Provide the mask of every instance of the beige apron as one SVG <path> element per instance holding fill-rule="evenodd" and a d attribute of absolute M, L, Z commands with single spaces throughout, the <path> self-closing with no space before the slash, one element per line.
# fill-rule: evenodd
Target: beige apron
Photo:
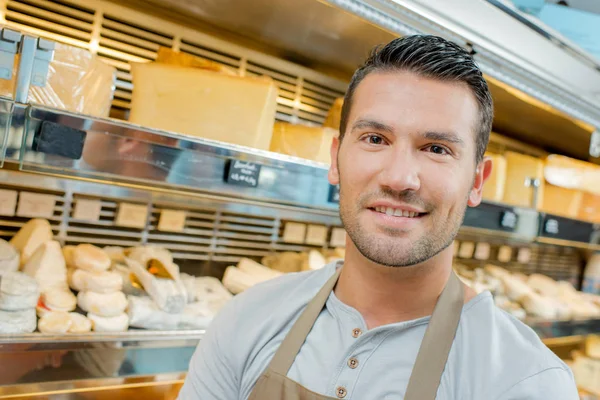
<path fill-rule="evenodd" d="M 435 400 L 437 391 L 458 326 L 464 300 L 464 287 L 453 271 L 435 307 L 419 350 L 417 357 L 408 385 L 404 400 Z M 321 395 L 307 389 L 290 379 L 286 375 L 325 304 L 339 277 L 342 268 L 338 268 L 334 275 L 330 278 L 317 294 L 309 303 L 281 344 L 266 370 L 259 378 L 248 400 L 336 400 L 336 398 Z M 341 392 L 337 399 L 345 397 L 346 393 Z"/>

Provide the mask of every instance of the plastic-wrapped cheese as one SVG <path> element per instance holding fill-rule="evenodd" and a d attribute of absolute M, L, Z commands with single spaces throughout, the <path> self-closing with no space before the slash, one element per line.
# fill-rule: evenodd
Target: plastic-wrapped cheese
<path fill-rule="evenodd" d="M 175 280 L 179 279 L 179 268 L 173 261 L 171 253 L 166 249 L 154 246 L 144 246 L 142 247 L 136 247 L 130 250 L 127 258 L 138 263 L 152 274 L 160 278 L 174 279 Z"/>
<path fill-rule="evenodd" d="M 113 317 L 103 317 L 92 313 L 88 313 L 87 317 L 92 323 L 92 327 L 95 332 L 120 332 L 127 331 L 129 326 L 129 319 L 127 314 L 123 313 Z"/>
<path fill-rule="evenodd" d="M 20 272 L 12 272 L 0 276 L 0 310 L 9 311 L 15 311 L 35 308 L 39 297 L 39 291 L 37 283 L 34 279 Z"/>
<path fill-rule="evenodd" d="M 78 306 L 83 310 L 102 317 L 114 317 L 123 313 L 127 306 L 127 301 L 126 297 L 122 292 L 104 293 L 97 293 L 89 291 L 84 291 L 78 293 L 77 300 Z"/>
<path fill-rule="evenodd" d="M 173 314 L 162 311 L 150 297 L 143 297 L 129 296 L 128 314 L 131 327 L 146 329 L 163 330 L 206 329 L 214 316 L 214 314 L 204 303 L 193 303 L 186 305 L 184 309 L 181 313 Z"/>
<path fill-rule="evenodd" d="M 238 294 L 251 287 L 266 280 L 260 277 L 256 276 L 246 272 L 234 266 L 230 266 L 225 269 L 223 280 L 223 285 L 230 291 L 234 294 Z"/>
<path fill-rule="evenodd" d="M 67 281 L 67 274 L 65 261 L 60 244 L 56 241 L 47 241 L 39 246 L 33 255 L 29 258 L 27 262 L 23 267 L 22 271 L 35 279 L 38 283 L 42 292 L 52 288 L 68 288 Z"/>
<path fill-rule="evenodd" d="M 74 267 L 77 268 L 92 272 L 102 272 L 108 270 L 111 265 L 111 258 L 100 248 L 90 244 L 80 244 L 72 251 L 72 262 Z"/>
<path fill-rule="evenodd" d="M 1 239 L 0 240 L 0 276 L 7 273 L 12 272 L 18 271 L 20 264 L 20 259 L 18 251 L 9 243 Z"/>
<path fill-rule="evenodd" d="M 28 310 L 12 311 L 0 311 L 0 334 L 11 334 L 30 333 L 36 330 L 37 322 L 35 309 L 26 309 Z"/>
<path fill-rule="evenodd" d="M 20 229 L 10 241 L 10 244 L 20 252 L 20 263 L 22 266 L 26 264 L 37 249 L 42 244 L 52 240 L 53 236 L 51 225 L 46 219 L 31 219 Z"/>
<path fill-rule="evenodd" d="M 273 270 L 258 263 L 250 259 L 243 258 L 238 262 L 237 268 L 241 270 L 262 280 L 266 280 L 274 278 L 282 275 L 282 273 L 278 271 Z"/>
<path fill-rule="evenodd" d="M 80 291 L 90 291 L 98 293 L 109 293 L 121 291 L 123 284 L 122 276 L 119 273 L 112 271 L 92 272 L 80 269 L 71 269 L 68 273 L 68 279 L 69 285 L 73 290 Z"/>
<path fill-rule="evenodd" d="M 125 249 L 121 247 L 117 246 L 107 246 L 102 249 L 109 257 L 111 259 L 113 263 L 125 263 Z"/>

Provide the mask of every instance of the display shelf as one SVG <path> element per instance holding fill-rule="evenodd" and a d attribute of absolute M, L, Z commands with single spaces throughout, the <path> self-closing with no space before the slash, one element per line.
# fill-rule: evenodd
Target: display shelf
<path fill-rule="evenodd" d="M 565 338 L 579 336 L 583 336 L 591 334 L 600 334 L 600 318 L 593 318 L 591 319 L 577 319 L 555 320 L 529 319 L 524 322 L 532 328 L 542 339 Z"/>

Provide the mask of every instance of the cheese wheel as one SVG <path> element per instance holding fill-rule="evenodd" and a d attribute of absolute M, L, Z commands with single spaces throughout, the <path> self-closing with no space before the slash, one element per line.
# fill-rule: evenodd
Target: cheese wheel
<path fill-rule="evenodd" d="M 282 273 L 278 271 L 273 270 L 258 263 L 250 259 L 246 258 L 242 258 L 238 263 L 237 268 L 249 274 L 257 277 L 262 280 L 266 280 L 274 278 L 282 275 Z"/>
<path fill-rule="evenodd" d="M 113 263 L 124 263 L 126 255 L 125 254 L 125 250 L 123 247 L 115 246 L 107 246 L 102 249 L 109 257 Z"/>
<path fill-rule="evenodd" d="M 79 244 L 74 250 L 72 256 L 73 266 L 77 268 L 93 272 L 102 272 L 108 270 L 111 265 L 111 258 L 100 248 L 90 244 Z"/>
<path fill-rule="evenodd" d="M 490 275 L 497 278 L 501 278 L 512 274 L 509 271 L 504 268 L 489 264 L 484 267 L 484 271 Z"/>
<path fill-rule="evenodd" d="M 13 334 L 30 333 L 35 331 L 37 322 L 36 314 L 34 309 L 26 309 L 28 310 L 12 311 L 0 311 L 0 334 Z"/>
<path fill-rule="evenodd" d="M 533 274 L 528 277 L 527 283 L 532 289 L 541 294 L 547 296 L 552 297 L 557 297 L 560 293 L 560 288 L 555 280 L 551 278 L 544 275 L 538 274 Z"/>
<path fill-rule="evenodd" d="M 88 313 L 87 317 L 92 323 L 92 327 L 95 332 L 118 332 L 127 331 L 129 324 L 129 320 L 128 315 L 124 313 L 111 317 L 103 317 L 92 313 Z"/>
<path fill-rule="evenodd" d="M 39 295 L 38 286 L 34 279 L 22 273 L 16 272 L 11 272 L 0 277 L 0 310 L 11 311 L 15 311 L 34 308 L 38 302 Z"/>
<path fill-rule="evenodd" d="M 43 317 L 41 317 L 38 323 L 38 330 L 43 333 L 62 334 L 67 333 L 72 326 L 73 322 L 68 312 L 55 311 L 45 313 Z"/>
<path fill-rule="evenodd" d="M 250 274 L 234 266 L 229 266 L 225 270 L 222 282 L 225 287 L 234 294 L 238 294 L 251 287 L 263 281 L 261 278 Z"/>
<path fill-rule="evenodd" d="M 121 292 L 116 292 L 104 294 L 87 291 L 81 291 L 77 297 L 77 303 L 82 310 L 103 317 L 114 317 L 123 313 L 127 306 L 127 300 L 125 295 Z"/>
<path fill-rule="evenodd" d="M 53 288 L 68 289 L 67 280 L 67 273 L 65 260 L 60 245 L 57 241 L 48 241 L 39 246 L 35 252 L 23 267 L 22 271 L 31 277 L 35 278 L 42 292 Z"/>
<path fill-rule="evenodd" d="M 92 272 L 81 269 L 69 270 L 68 277 L 69 286 L 76 291 L 90 291 L 98 293 L 109 293 L 121 291 L 123 286 L 123 281 L 119 273 L 112 271 Z"/>
<path fill-rule="evenodd" d="M 46 308 L 52 311 L 59 311 L 68 312 L 72 311 L 76 308 L 77 302 L 76 298 L 71 291 L 67 290 L 59 289 L 52 289 L 42 293 L 41 298 L 43 305 Z"/>
<path fill-rule="evenodd" d="M 1 239 L 0 240 L 0 276 L 7 273 L 12 272 L 18 271 L 20 264 L 20 259 L 18 251 L 9 243 Z"/>
<path fill-rule="evenodd" d="M 179 267 L 173 263 L 173 259 L 171 253 L 167 250 L 163 248 L 152 246 L 145 246 L 143 247 L 136 247 L 130 250 L 126 259 L 132 260 L 138 263 L 142 267 L 157 277 L 176 280 L 179 280 Z"/>
<path fill-rule="evenodd" d="M 92 321 L 85 316 L 78 313 L 72 312 L 68 314 L 72 322 L 72 324 L 69 329 L 69 333 L 81 333 L 90 332 L 92 329 Z"/>
<path fill-rule="evenodd" d="M 31 219 L 20 229 L 10 241 L 10 244 L 20 252 L 20 264 L 23 265 L 28 262 L 30 257 L 32 256 L 39 246 L 46 242 L 51 241 L 53 237 L 52 228 L 49 222 L 44 219 Z"/>
<path fill-rule="evenodd" d="M 524 282 L 519 279 L 509 275 L 501 277 L 502 281 L 503 279 L 506 295 L 513 301 L 520 301 L 523 297 L 534 293 L 534 291 Z"/>
<path fill-rule="evenodd" d="M 521 302 L 524 308 L 528 314 L 545 319 L 556 319 L 558 315 L 558 311 L 553 301 L 552 300 L 533 292 L 523 295 Z"/>

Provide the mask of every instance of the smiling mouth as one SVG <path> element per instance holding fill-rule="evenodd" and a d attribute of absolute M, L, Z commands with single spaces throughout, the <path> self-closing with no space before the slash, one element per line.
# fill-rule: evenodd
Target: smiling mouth
<path fill-rule="evenodd" d="M 428 213 L 411 212 L 413 211 L 404 210 L 397 208 L 379 206 L 377 207 L 373 207 L 369 208 L 369 210 L 390 216 L 398 217 L 413 218 L 418 218 L 423 216 Z"/>

